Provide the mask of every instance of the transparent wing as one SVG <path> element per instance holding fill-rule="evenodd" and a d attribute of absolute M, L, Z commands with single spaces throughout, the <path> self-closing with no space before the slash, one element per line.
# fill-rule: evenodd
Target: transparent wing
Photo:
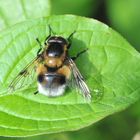
<path fill-rule="evenodd" d="M 86 83 L 85 82 L 83 77 L 77 67 L 73 60 L 70 58 L 68 58 L 69 65 L 72 72 L 72 83 L 74 83 L 75 84 L 77 89 L 80 90 L 84 97 L 89 100 L 91 99 L 91 96 L 90 91 Z"/>
<path fill-rule="evenodd" d="M 8 88 L 10 92 L 12 92 L 19 89 L 24 87 L 27 86 L 28 86 L 32 83 L 33 83 L 35 76 L 35 62 L 36 64 L 39 60 L 39 57 L 38 57 L 34 59 L 23 69 L 23 70 L 18 73 L 18 74 L 12 81 L 9 85 L 9 88 Z"/>

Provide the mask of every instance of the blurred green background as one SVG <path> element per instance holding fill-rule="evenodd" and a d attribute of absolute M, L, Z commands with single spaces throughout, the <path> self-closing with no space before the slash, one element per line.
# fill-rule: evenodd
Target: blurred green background
<path fill-rule="evenodd" d="M 50 0 L 51 4 L 51 14 L 72 14 L 94 18 L 98 20 L 107 24 L 114 29 L 124 36 L 131 44 L 133 46 L 140 52 L 140 13 L 139 8 L 140 4 L 140 0 L 69 0 L 71 1 L 63 0 Z M 140 140 L 140 111 L 139 107 L 140 105 L 140 101 L 139 101 L 133 105 L 126 110 L 122 112 L 113 115 L 106 118 L 101 121 L 86 128 L 72 132 L 66 132 L 55 134 L 37 136 L 25 138 L 12 138 L 0 137 L 0 140 L 56 140 L 110 140 Z"/>

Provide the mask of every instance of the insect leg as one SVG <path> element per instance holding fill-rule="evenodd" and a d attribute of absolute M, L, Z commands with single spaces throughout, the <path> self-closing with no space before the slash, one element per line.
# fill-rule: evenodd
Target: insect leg
<path fill-rule="evenodd" d="M 78 55 L 75 56 L 70 58 L 73 60 L 76 60 L 81 54 L 85 53 L 88 49 L 87 47 L 86 49 L 76 54 Z"/>
<path fill-rule="evenodd" d="M 46 41 L 51 37 L 51 34 L 55 34 L 52 29 L 50 25 L 48 25 L 49 30 L 49 34 L 46 38 L 44 42 L 45 46 L 46 45 Z"/>
<path fill-rule="evenodd" d="M 39 91 L 35 91 L 37 92 L 34 92 L 34 95 L 38 94 Z"/>
<path fill-rule="evenodd" d="M 75 31 L 71 33 L 67 39 L 69 43 L 68 45 L 68 49 L 69 49 L 72 43 L 72 39 L 73 35 L 77 32 Z"/>
<path fill-rule="evenodd" d="M 39 56 L 41 51 L 43 47 L 41 44 L 40 40 L 37 38 L 36 39 L 36 40 L 38 43 L 40 47 L 38 51 L 37 52 L 37 56 Z"/>

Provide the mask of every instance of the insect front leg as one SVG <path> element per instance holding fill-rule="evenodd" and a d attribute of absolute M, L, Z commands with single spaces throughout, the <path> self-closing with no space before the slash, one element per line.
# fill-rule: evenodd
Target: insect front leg
<path fill-rule="evenodd" d="M 40 41 L 37 37 L 36 40 L 40 47 L 38 51 L 37 52 L 37 56 L 39 56 L 41 51 L 43 48 L 43 46 L 42 46 Z"/>
<path fill-rule="evenodd" d="M 67 39 L 69 43 L 67 48 L 69 49 L 72 43 L 72 39 L 73 35 L 77 32 L 75 31 L 71 33 Z"/>
<path fill-rule="evenodd" d="M 72 60 L 76 60 L 81 54 L 85 53 L 88 49 L 87 47 L 86 49 L 81 51 L 82 52 L 77 53 L 77 55 L 73 57 L 71 57 Z"/>
<path fill-rule="evenodd" d="M 50 25 L 48 25 L 49 29 L 49 34 L 46 38 L 44 42 L 45 46 L 46 45 L 48 44 L 46 43 L 49 38 L 50 38 L 52 33 L 55 34 L 52 29 Z"/>

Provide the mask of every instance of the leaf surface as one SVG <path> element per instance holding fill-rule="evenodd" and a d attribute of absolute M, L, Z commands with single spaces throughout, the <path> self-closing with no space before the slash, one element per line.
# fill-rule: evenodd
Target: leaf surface
<path fill-rule="evenodd" d="M 113 30 L 106 25 L 96 20 L 70 15 L 61 15 L 59 16 L 52 16 L 45 18 L 30 20 L 16 25 L 0 33 L 0 107 L 0 135 L 5 136 L 24 136 L 35 135 L 45 133 L 52 133 L 64 131 L 76 130 L 94 123 L 109 115 L 124 109 L 140 98 L 140 87 L 139 89 L 140 82 L 140 55 L 126 40 Z M 91 104 L 89 103 L 79 94 L 73 89 L 66 90 L 65 95 L 57 98 L 49 98 L 39 94 L 35 95 L 33 94 L 37 89 L 36 83 L 34 80 L 32 86 L 20 90 L 13 93 L 8 93 L 7 88 L 11 80 L 34 58 L 39 47 L 35 39 L 38 37 L 41 40 L 42 44 L 49 33 L 48 24 L 49 24 L 55 33 L 66 38 L 74 31 L 76 30 L 72 40 L 72 45 L 70 49 L 70 55 L 75 56 L 80 51 L 86 48 L 89 48 L 88 52 L 81 55 L 76 61 L 77 66 L 82 74 L 85 78 L 88 85 L 91 90 L 92 98 Z"/>
<path fill-rule="evenodd" d="M 50 15 L 50 1 L 48 0 L 35 1 L 33 0 L 13 0 L 15 1 L 7 0 L 0 0 L 0 30 L 7 28 L 7 27 L 15 24 L 27 20 L 25 19 L 30 19 L 42 17 L 46 17 L 46 16 Z"/>

